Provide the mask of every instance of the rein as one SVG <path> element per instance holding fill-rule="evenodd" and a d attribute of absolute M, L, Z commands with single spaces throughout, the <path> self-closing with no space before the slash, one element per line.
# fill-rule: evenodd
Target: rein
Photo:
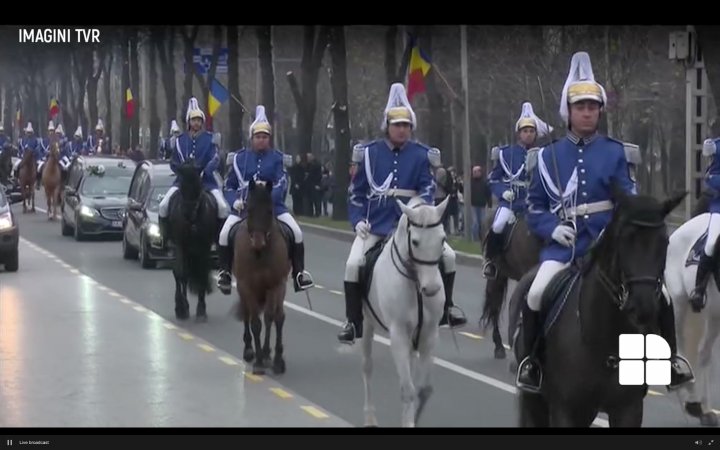
<path fill-rule="evenodd" d="M 659 293 L 661 291 L 663 279 L 662 276 L 658 277 L 649 276 L 627 277 L 623 271 L 618 268 L 618 260 L 619 256 L 617 252 L 614 252 L 612 257 L 611 272 L 619 272 L 618 279 L 614 281 L 598 264 L 598 271 L 599 279 L 604 288 L 610 293 L 613 299 L 613 303 L 621 310 L 625 309 L 629 295 L 629 287 L 635 284 L 655 284 Z M 627 222 L 638 227 L 655 229 L 665 226 L 664 221 L 651 222 L 638 220 L 630 220 Z"/>

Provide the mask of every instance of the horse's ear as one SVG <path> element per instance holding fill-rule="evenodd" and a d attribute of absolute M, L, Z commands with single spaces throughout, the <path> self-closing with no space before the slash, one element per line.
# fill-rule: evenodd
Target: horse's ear
<path fill-rule="evenodd" d="M 444 215 L 449 202 L 450 196 L 447 196 L 436 208 L 436 213 L 437 211 L 439 217 L 443 217 Z"/>
<path fill-rule="evenodd" d="M 402 212 L 404 214 L 407 216 L 410 216 L 412 209 L 410 208 L 401 201 L 400 200 L 396 200 L 396 201 Z"/>
<path fill-rule="evenodd" d="M 688 192 L 686 191 L 682 191 L 665 200 L 662 205 L 662 212 L 664 217 L 666 216 L 682 203 Z"/>

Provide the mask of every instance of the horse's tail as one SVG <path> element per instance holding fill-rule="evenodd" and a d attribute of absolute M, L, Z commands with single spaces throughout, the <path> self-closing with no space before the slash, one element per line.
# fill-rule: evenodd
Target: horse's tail
<path fill-rule="evenodd" d="M 508 278 L 498 273 L 497 278 L 488 280 L 486 284 L 485 295 L 485 300 L 482 313 L 480 320 L 480 327 L 486 330 L 490 325 L 494 325 L 498 323 L 506 295 L 508 283 Z"/>

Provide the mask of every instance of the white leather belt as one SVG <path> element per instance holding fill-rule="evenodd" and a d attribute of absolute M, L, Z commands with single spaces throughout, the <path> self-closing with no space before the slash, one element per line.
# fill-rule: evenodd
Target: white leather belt
<path fill-rule="evenodd" d="M 512 187 L 513 186 L 526 189 L 528 186 L 528 182 L 522 181 L 513 181 L 510 183 Z"/>
<path fill-rule="evenodd" d="M 579 216 L 583 216 L 606 211 L 613 209 L 614 205 L 611 201 L 607 200 L 602 201 L 590 203 L 586 203 L 578 205 L 574 208 L 567 208 L 567 214 L 572 217 Z M 560 215 L 564 216 L 565 212 L 560 208 Z"/>
<path fill-rule="evenodd" d="M 413 190 L 405 189 L 388 189 L 387 193 L 386 194 L 387 196 L 398 197 L 413 197 L 417 196 L 417 191 Z"/>

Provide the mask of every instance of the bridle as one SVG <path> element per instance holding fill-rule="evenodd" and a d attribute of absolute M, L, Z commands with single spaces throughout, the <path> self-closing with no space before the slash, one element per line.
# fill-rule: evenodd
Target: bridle
<path fill-rule="evenodd" d="M 617 251 L 614 251 L 611 262 L 611 269 L 614 273 L 616 267 L 619 274 L 617 281 L 615 281 L 603 270 L 598 266 L 599 281 L 612 296 L 613 302 L 621 311 L 626 309 L 628 299 L 631 285 L 648 284 L 655 285 L 659 297 L 662 291 L 663 278 L 662 274 L 656 277 L 647 275 L 647 276 L 628 277 L 620 267 L 618 263 L 619 255 Z M 630 224 L 643 228 L 657 229 L 665 226 L 665 222 L 661 220 L 654 222 L 628 219 L 625 223 Z"/>
<path fill-rule="evenodd" d="M 411 226 L 414 227 L 428 229 L 438 227 L 444 222 L 442 217 L 436 222 L 429 224 L 419 224 L 414 222 L 406 215 L 408 225 L 406 236 L 409 259 L 404 259 L 399 251 L 394 234 L 392 240 L 391 259 L 396 270 L 404 277 L 414 282 L 417 290 L 418 278 L 416 265 L 433 266 L 439 265 L 442 258 L 442 253 L 437 260 L 424 260 L 416 257 L 413 251 L 411 231 Z"/>

